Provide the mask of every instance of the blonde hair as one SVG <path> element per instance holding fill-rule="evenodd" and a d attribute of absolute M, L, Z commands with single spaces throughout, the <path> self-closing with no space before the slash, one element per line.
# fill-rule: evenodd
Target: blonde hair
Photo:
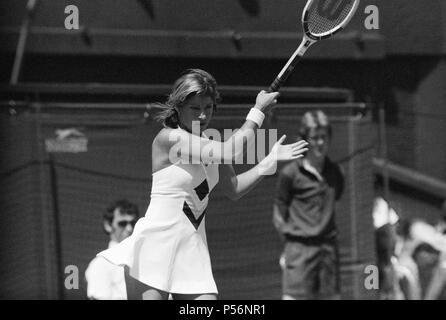
<path fill-rule="evenodd" d="M 326 114 L 320 110 L 315 111 L 311 111 L 304 114 L 301 120 L 299 131 L 300 138 L 307 139 L 309 134 L 312 129 L 326 128 L 330 137 L 332 133 L 332 129 L 330 123 Z"/>
<path fill-rule="evenodd" d="M 178 112 L 177 109 L 183 106 L 185 101 L 190 97 L 194 95 L 203 95 L 208 96 L 212 99 L 214 110 L 216 110 L 217 104 L 220 100 L 220 96 L 217 87 L 217 83 L 213 76 L 201 69 L 188 69 L 182 73 L 181 77 L 176 80 L 166 102 L 153 104 L 152 106 L 162 110 L 155 116 L 155 120 L 162 122 L 165 127 L 177 128 L 179 124 Z"/>

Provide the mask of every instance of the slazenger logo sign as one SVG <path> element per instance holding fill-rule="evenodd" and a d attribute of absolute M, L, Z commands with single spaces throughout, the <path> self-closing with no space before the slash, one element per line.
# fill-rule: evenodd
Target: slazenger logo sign
<path fill-rule="evenodd" d="M 59 129 L 55 130 L 55 137 L 45 139 L 46 152 L 65 152 L 72 153 L 87 152 L 88 139 L 85 135 L 77 129 L 73 128 L 66 129 Z"/>

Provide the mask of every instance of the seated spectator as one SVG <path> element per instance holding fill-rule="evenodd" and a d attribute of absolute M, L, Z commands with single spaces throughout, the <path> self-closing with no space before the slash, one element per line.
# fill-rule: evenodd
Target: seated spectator
<path fill-rule="evenodd" d="M 127 300 L 127 295 L 124 271 L 123 267 L 114 265 L 101 257 L 95 257 L 90 263 L 85 273 L 87 284 L 87 295 L 89 299 L 100 300 Z M 115 202 L 108 208 L 103 216 L 103 224 L 104 230 L 109 237 L 109 248 L 119 243 L 131 235 L 135 224 L 139 216 L 138 207 L 127 200 L 120 200 Z"/>
<path fill-rule="evenodd" d="M 429 300 L 437 299 L 434 296 L 434 290 L 437 286 L 439 288 L 435 290 L 440 290 L 437 294 L 441 293 L 441 290 L 444 284 L 443 283 L 443 279 L 436 278 L 437 283 L 432 283 L 433 277 L 436 272 L 440 262 L 439 257 L 440 256 L 439 251 L 434 248 L 430 245 L 424 242 L 416 247 L 413 254 L 414 261 L 415 261 L 418 267 L 420 278 L 420 283 L 422 290 L 424 299 L 426 297 L 429 290 Z M 441 272 L 438 274 L 441 275 Z"/>
<path fill-rule="evenodd" d="M 443 299 L 446 292 L 446 263 L 444 258 L 446 254 L 446 237 L 441 232 L 441 227 L 444 222 L 443 217 L 436 228 L 421 219 L 399 219 L 396 213 L 383 198 L 379 197 L 375 199 L 373 215 L 375 225 L 378 266 L 380 273 L 380 299 L 405 299 L 409 300 L 434 299 Z"/>
<path fill-rule="evenodd" d="M 399 218 L 394 209 L 390 207 L 387 201 L 380 197 L 377 197 L 374 202 L 373 217 L 375 232 L 376 245 L 380 287 L 379 298 L 382 300 L 398 300 L 409 299 L 410 291 L 409 283 L 413 282 L 413 278 L 409 269 L 398 263 L 398 260 L 395 256 L 395 251 L 397 239 L 396 228 Z"/>
<path fill-rule="evenodd" d="M 439 259 L 436 266 L 433 271 L 429 284 L 426 289 L 425 300 L 446 300 L 446 261 L 443 259 Z"/>

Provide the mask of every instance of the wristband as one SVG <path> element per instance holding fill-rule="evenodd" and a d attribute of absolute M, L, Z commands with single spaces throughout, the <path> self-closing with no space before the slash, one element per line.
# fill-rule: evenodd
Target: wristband
<path fill-rule="evenodd" d="M 253 107 L 254 108 L 251 108 L 246 118 L 246 120 L 249 120 L 255 122 L 258 126 L 260 128 L 265 118 L 265 114 L 257 108 Z"/>

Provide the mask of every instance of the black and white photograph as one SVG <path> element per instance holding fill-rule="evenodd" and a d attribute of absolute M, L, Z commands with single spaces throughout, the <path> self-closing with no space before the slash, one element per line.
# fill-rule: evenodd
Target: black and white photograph
<path fill-rule="evenodd" d="M 281 305 L 292 306 L 294 300 L 446 300 L 446 1 L 442 0 L 0 0 L 0 202 L 2 221 L 0 225 L 0 300 L 165 300 L 175 306 L 169 310 L 181 319 L 269 316 L 268 301 L 281 301 Z M 209 305 L 209 299 L 223 302 Z"/>

